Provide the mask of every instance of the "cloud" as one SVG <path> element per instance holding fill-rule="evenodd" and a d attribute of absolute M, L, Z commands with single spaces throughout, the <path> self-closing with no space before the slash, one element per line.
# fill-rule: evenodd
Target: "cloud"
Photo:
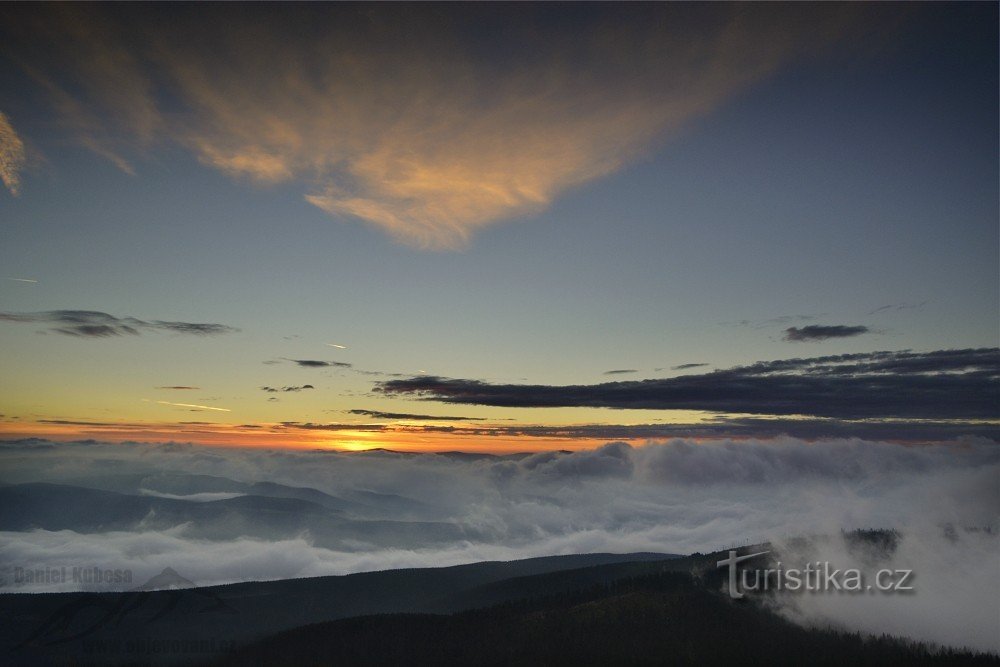
<path fill-rule="evenodd" d="M 788 315 L 756 320 L 745 319 L 741 320 L 720 323 L 721 326 L 743 328 L 761 329 L 793 323 L 793 322 L 813 320 L 823 315 L 817 314 L 802 314 L 798 315 Z"/>
<path fill-rule="evenodd" d="M 432 7 L 374 6 L 360 13 L 350 6 L 313 7 L 295 15 L 262 6 L 239 12 L 227 7 L 194 10 L 120 7 L 7 8 L 9 48 L 47 93 L 64 124 L 85 145 L 131 173 L 136 156 L 170 142 L 188 149 L 203 163 L 236 179 L 265 183 L 298 182 L 306 201 L 338 219 L 357 219 L 380 228 L 399 241 L 428 249 L 461 249 L 478 230 L 501 221 L 537 214 L 568 190 L 617 171 L 658 146 L 659 142 L 794 60 L 824 50 L 848 32 L 879 20 L 861 8 L 718 6 L 699 8 L 639 4 L 615 9 L 599 5 L 577 8 L 572 21 L 556 20 L 550 8 L 461 7 L 444 13 Z"/>
<path fill-rule="evenodd" d="M 921 302 L 903 302 L 884 305 L 869 311 L 868 316 L 882 312 L 896 312 L 904 310 L 921 308 L 929 302 L 923 301 Z"/>
<path fill-rule="evenodd" d="M 407 420 L 417 421 L 421 420 L 438 421 L 482 421 L 482 418 L 468 417 L 444 416 L 439 416 L 422 414 L 398 413 L 385 412 L 362 409 L 353 409 L 348 411 L 351 414 L 366 416 L 378 419 Z"/>
<path fill-rule="evenodd" d="M 161 321 L 157 320 L 145 325 L 151 328 L 178 333 L 197 335 L 215 335 L 234 332 L 239 330 L 225 325 L 209 323 L 196 323 Z"/>
<path fill-rule="evenodd" d="M 386 425 L 374 424 L 329 423 L 323 424 L 304 422 L 285 421 L 274 427 L 276 429 L 292 429 L 322 431 L 341 431 L 345 430 L 356 431 L 382 431 L 386 429 Z"/>
<path fill-rule="evenodd" d="M 0 465 L 9 484 L 35 480 L 108 480 L 109 465 L 123 475 L 157 476 L 163 470 L 313 488 L 344 499 L 361 490 L 370 498 L 390 497 L 405 503 L 416 519 L 449 520 L 477 537 L 416 548 L 357 546 L 335 550 L 318 547 L 310 538 L 210 540 L 183 524 L 166 530 L 83 534 L 67 531 L 4 532 L 0 538 L 0 568 L 30 563 L 36 567 L 88 564 L 131 569 L 141 581 L 169 566 L 200 585 L 499 560 L 568 553 L 654 551 L 672 553 L 710 552 L 736 542 L 771 541 L 786 565 L 802 560 L 829 560 L 834 567 L 868 567 L 864 558 L 845 544 L 839 531 L 860 528 L 894 528 L 901 534 L 898 546 L 881 567 L 914 569 L 915 595 L 856 596 L 812 595 L 774 601 L 780 612 L 807 626 L 832 624 L 867 633 L 890 632 L 951 645 L 971 645 L 998 651 L 995 623 L 1000 603 L 1000 584 L 994 575 L 998 542 L 1000 450 L 995 443 L 968 438 L 918 447 L 847 438 L 810 443 L 789 437 L 770 440 L 673 440 L 633 447 L 618 442 L 579 452 L 468 459 L 438 455 L 351 454 L 130 443 L 126 445 L 25 442 L 21 447 L 0 447 Z M 962 527 L 993 529 L 973 532 Z"/>
<path fill-rule="evenodd" d="M 375 390 L 388 395 L 408 395 L 445 403 L 517 407 L 599 407 L 625 409 L 678 409 L 750 414 L 803 415 L 849 419 L 890 417 L 924 419 L 995 419 L 1000 385 L 1000 349 L 984 348 L 917 353 L 908 351 L 861 353 L 803 359 L 779 360 L 672 378 L 568 386 L 492 384 L 483 381 L 424 376 L 379 382 Z"/>
<path fill-rule="evenodd" d="M 775 595 L 771 601 L 778 611 L 794 622 L 813 627 L 833 626 L 855 632 L 901 636 L 916 640 L 1000 653 L 1000 641 L 997 637 L 996 622 L 1000 615 L 999 588 L 992 583 L 996 576 L 998 537 L 996 533 L 952 527 L 945 529 L 924 526 L 899 534 L 894 549 L 860 549 L 842 535 L 776 541 L 771 548 L 780 557 L 784 568 L 803 567 L 810 559 L 829 562 L 842 571 L 857 569 L 871 579 L 879 569 L 911 572 L 908 582 L 914 589 L 911 594 L 876 595 L 794 594 Z"/>
<path fill-rule="evenodd" d="M 946 420 L 938 421 L 922 419 L 906 420 L 866 419 L 859 420 L 798 418 L 788 419 L 741 417 L 723 417 L 710 422 L 692 425 L 646 425 L 650 434 L 644 437 L 744 437 L 767 438 L 787 436 L 811 440 L 834 437 L 847 438 L 883 439 L 898 442 L 922 442 L 937 441 L 965 436 L 976 436 L 1000 442 L 1000 423 L 971 420 Z"/>
<path fill-rule="evenodd" d="M 272 393 L 283 392 L 299 392 L 303 390 L 309 390 L 314 389 L 313 385 L 307 384 L 300 386 L 286 386 L 281 388 L 277 388 L 268 386 L 262 386 L 260 389 L 266 392 Z"/>
<path fill-rule="evenodd" d="M 152 321 L 144 321 L 132 317 L 120 318 L 99 311 L 65 310 L 57 310 L 31 313 L 18 313 L 0 312 L 0 321 L 53 324 L 58 326 L 50 327 L 50 331 L 69 336 L 87 338 L 103 338 L 127 335 L 138 336 L 143 330 L 154 331 L 161 331 L 200 336 L 217 335 L 236 332 L 240 329 L 225 325 L 210 323 L 191 323 L 156 320 Z"/>
<path fill-rule="evenodd" d="M 785 329 L 784 340 L 792 342 L 819 341 L 835 338 L 853 337 L 868 333 L 872 330 L 865 326 L 827 325 L 809 325 L 802 327 L 792 327 Z"/>
<path fill-rule="evenodd" d="M 39 419 L 38 422 L 47 424 L 62 425 L 96 426 L 102 426 L 106 427 L 113 426 L 118 426 L 118 424 L 107 422 L 79 421 L 75 420 L 55 419 Z"/>
<path fill-rule="evenodd" d="M 17 197 L 20 189 L 20 174 L 24 167 L 25 161 L 25 150 L 23 142 L 12 126 L 8 118 L 4 113 L 0 112 L 0 179 L 11 194 Z"/>
<path fill-rule="evenodd" d="M 614 370 L 610 370 L 603 373 L 605 375 L 609 375 L 628 374 L 637 373 L 638 371 L 634 369 L 616 369 Z"/>
<path fill-rule="evenodd" d="M 199 390 L 201 387 L 189 386 L 160 386 L 156 389 L 173 390 Z"/>
<path fill-rule="evenodd" d="M 344 368 L 351 368 L 353 364 L 342 362 L 315 360 L 301 359 L 285 359 L 302 367 L 309 368 L 335 367 Z"/>
<path fill-rule="evenodd" d="M 354 372 L 360 375 L 384 377 L 388 377 L 401 378 L 408 377 L 408 374 L 402 373 L 393 373 L 374 370 L 353 369 Z"/>
<path fill-rule="evenodd" d="M 164 401 L 155 401 L 159 404 L 178 407 L 191 408 L 199 411 L 204 410 L 224 412 L 231 412 L 230 409 L 192 404 L 179 403 Z"/>
<path fill-rule="evenodd" d="M 700 367 L 708 366 L 708 363 L 686 363 L 669 368 L 672 370 L 683 370 Z"/>
<path fill-rule="evenodd" d="M 680 437 L 713 438 L 739 437 L 770 438 L 787 436 L 813 440 L 832 437 L 884 439 L 906 442 L 927 442 L 966 436 L 974 436 L 1000 441 L 1000 423 L 954 420 L 940 421 L 918 420 L 857 420 L 793 418 L 789 419 L 738 417 L 719 417 L 712 420 L 698 423 L 638 424 L 584 424 L 556 426 L 531 424 L 520 425 L 446 426 L 414 425 L 386 427 L 382 431 L 396 431 L 440 433 L 458 436 L 483 438 L 500 437 L 519 437 L 576 440 L 605 440 L 614 439 L 631 441 Z"/>

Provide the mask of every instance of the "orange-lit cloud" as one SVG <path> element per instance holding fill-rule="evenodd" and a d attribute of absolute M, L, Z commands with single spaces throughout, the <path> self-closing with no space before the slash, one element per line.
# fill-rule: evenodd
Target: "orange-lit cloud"
<path fill-rule="evenodd" d="M 25 151 L 23 142 L 10 123 L 6 115 L 0 111 L 0 179 L 12 195 L 18 196 L 20 185 L 20 175 L 25 163 Z M 36 281 L 23 280 L 28 283 Z"/>
<path fill-rule="evenodd" d="M 173 11 L 165 22 L 120 10 L 112 20 L 96 9 L 60 9 L 46 27 L 73 61 L 59 77 L 29 63 L 48 88 L 60 112 L 87 145 L 130 171 L 120 145 L 125 138 L 145 147 L 161 136 L 187 147 L 203 162 L 229 175 L 261 183 L 300 182 L 307 201 L 334 216 L 358 219 L 379 227 L 399 241 L 426 249 L 461 249 L 477 230 L 497 222 L 541 212 L 566 190 L 609 174 L 648 152 L 659 139 L 714 108 L 796 56 L 828 44 L 843 31 L 850 13 L 843 8 L 716 7 L 697 12 L 647 5 L 588 19 L 570 31 L 552 27 L 542 31 L 533 21 L 463 7 L 448 15 L 418 8 L 374 7 L 364 14 L 341 8 L 304 17 L 267 9 L 224 13 L 225 20 L 208 20 L 199 12 Z M 487 26 L 501 18 L 507 40 L 485 47 L 468 38 L 469 26 Z M 476 50 L 498 48 L 496 55 Z"/>

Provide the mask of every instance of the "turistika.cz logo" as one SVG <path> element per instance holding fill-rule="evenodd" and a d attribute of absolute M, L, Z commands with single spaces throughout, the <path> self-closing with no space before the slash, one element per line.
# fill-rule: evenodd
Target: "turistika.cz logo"
<path fill-rule="evenodd" d="M 842 569 L 834 568 L 829 562 L 819 561 L 811 562 L 800 568 L 784 568 L 779 560 L 773 568 L 761 569 L 737 568 L 739 563 L 768 554 L 770 550 L 739 556 L 735 550 L 729 550 L 727 559 L 717 561 L 717 568 L 728 567 L 728 589 L 731 599 L 742 599 L 746 592 L 781 591 L 817 593 L 821 592 L 852 593 L 905 593 L 914 591 L 912 584 L 913 571 L 904 569 L 880 569 L 875 573 L 874 584 L 866 582 L 865 573 L 856 568 Z"/>

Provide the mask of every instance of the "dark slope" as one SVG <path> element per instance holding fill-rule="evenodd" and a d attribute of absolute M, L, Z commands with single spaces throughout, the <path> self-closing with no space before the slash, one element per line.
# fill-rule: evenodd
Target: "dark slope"
<path fill-rule="evenodd" d="M 997 664 L 1000 659 L 957 652 L 933 654 L 926 646 L 889 638 L 863 638 L 858 635 L 799 627 L 752 603 L 736 603 L 684 572 L 662 572 L 652 575 L 587 586 L 572 591 L 450 615 L 384 615 L 346 619 L 290 630 L 238 650 L 213 665 L 222 666 L 250 665 L 306 667 L 312 665 L 658 665 L 844 665 Z"/>
<path fill-rule="evenodd" d="M 161 663 L 181 663 L 206 657 L 233 642 L 245 643 L 280 631 L 322 621 L 370 614 L 407 612 L 450 613 L 523 597 L 525 590 L 544 594 L 551 590 L 563 590 L 574 581 L 612 580 L 639 571 L 659 570 L 672 562 L 666 554 L 588 554 L 539 558 L 507 562 L 487 562 L 443 568 L 406 569 L 331 577 L 248 583 L 172 591 L 107 594 L 40 594 L 0 595 L 0 662 L 7 664 L 44 664 L 71 661 L 96 664 L 122 663 L 137 659 Z M 158 646 L 157 642 L 168 642 L 168 648 L 149 656 L 141 648 Z M 573 568 L 580 574 L 563 577 L 561 571 Z M 510 579 L 510 588 L 490 586 Z"/>

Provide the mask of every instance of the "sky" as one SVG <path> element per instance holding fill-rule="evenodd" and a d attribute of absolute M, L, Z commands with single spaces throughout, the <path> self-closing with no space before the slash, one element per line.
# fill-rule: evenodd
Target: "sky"
<path fill-rule="evenodd" d="M 993 3 L 940 4 L 657 5 L 653 4 L 213 6 L 7 5 L 0 13 L 0 437 L 310 448 L 513 452 L 587 448 L 616 439 L 635 443 L 667 438 L 857 437 L 910 442 L 998 435 L 1000 203 L 997 6 Z"/>

